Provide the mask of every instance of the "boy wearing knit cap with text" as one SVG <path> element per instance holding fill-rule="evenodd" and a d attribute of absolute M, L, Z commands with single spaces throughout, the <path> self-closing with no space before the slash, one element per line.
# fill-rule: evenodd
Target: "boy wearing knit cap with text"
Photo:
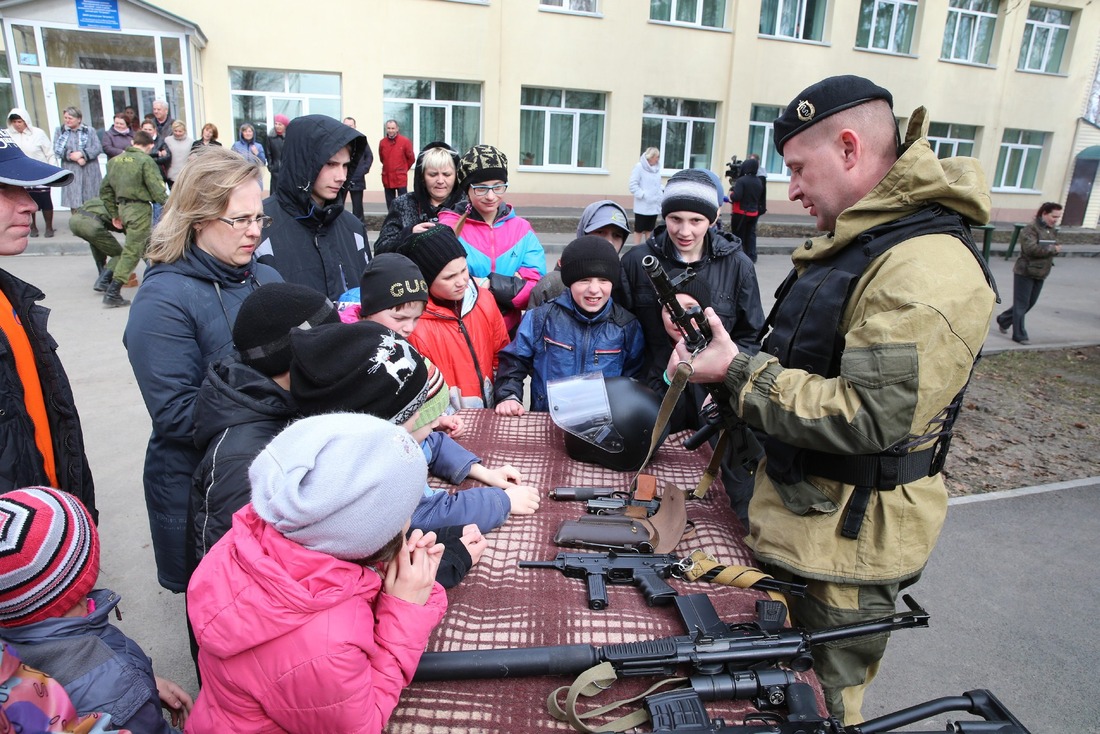
<path fill-rule="evenodd" d="M 112 728 L 128 728 L 135 732 L 176 732 L 162 716 L 161 706 L 169 707 L 174 725 L 181 727 L 191 708 L 191 697 L 173 682 L 154 675 L 152 663 L 138 645 L 110 623 L 109 617 L 121 598 L 107 589 L 93 589 L 99 574 L 100 548 L 98 534 L 89 514 L 76 498 L 64 492 L 43 486 L 14 490 L 0 495 L 0 637 L 15 647 L 25 664 L 61 681 L 78 711 L 110 713 Z"/>
<path fill-rule="evenodd" d="M 452 405 L 457 395 L 458 407 L 492 407 L 492 380 L 497 367 L 498 352 L 510 342 L 505 323 L 490 291 L 475 284 L 467 267 L 466 251 L 451 228 L 441 224 L 409 238 L 398 250 L 417 265 L 428 288 L 428 302 L 423 316 L 408 338 L 417 350 L 439 368 L 452 391 Z"/>
<path fill-rule="evenodd" d="M 203 686 L 188 723 L 189 734 L 255 731 L 320 732 L 358 731 L 379 732 L 386 726 L 403 689 L 412 678 L 430 634 L 446 612 L 446 593 L 434 580 L 443 550 L 432 533 L 404 536 L 427 475 L 422 453 L 407 431 L 369 415 L 337 413 L 301 419 L 276 436 L 250 466 L 251 502 L 234 515 L 232 528 L 201 562 L 188 587 L 188 613 L 200 646 L 199 663 Z"/>
<path fill-rule="evenodd" d="M 403 255 L 391 252 L 379 254 L 369 262 L 360 281 L 360 287 L 350 290 L 342 296 L 338 305 L 341 321 L 348 324 L 362 319 L 379 323 L 406 339 L 411 335 L 424 312 L 428 299 L 428 287 L 417 265 Z M 452 415 L 461 404 L 457 390 L 452 398 L 449 387 L 439 369 L 425 357 L 428 370 L 429 389 L 428 396 L 415 428 L 434 422 L 433 430 L 443 430 L 457 438 L 463 431 L 463 420 Z"/>
<path fill-rule="evenodd" d="M 378 323 L 366 321 L 292 332 L 291 391 L 303 414 L 314 415 L 332 411 L 366 412 L 407 428 L 422 447 L 431 474 L 456 485 L 469 478 L 487 485 L 451 493 L 423 485 L 423 495 L 412 516 L 412 527 L 427 530 L 473 523 L 484 533 L 502 525 L 510 514 L 532 514 L 539 505 L 539 494 L 534 488 L 521 485 L 522 475 L 511 465 L 490 469 L 481 464 L 479 458 L 441 431 L 433 431 L 431 425 L 413 429 L 428 392 L 427 370 L 423 359 L 409 343 Z"/>
<path fill-rule="evenodd" d="M 620 263 L 615 248 L 601 237 L 586 235 L 571 242 L 564 250 L 561 259 L 561 277 L 566 290 L 553 300 L 526 313 L 514 340 L 501 351 L 495 390 L 496 412 L 501 415 L 522 416 L 523 381 L 530 375 L 531 410 L 548 411 L 547 381 L 600 371 L 604 377 L 624 376 L 640 377 L 644 366 L 644 341 L 640 325 L 633 315 L 612 301 L 612 287 L 620 277 Z"/>

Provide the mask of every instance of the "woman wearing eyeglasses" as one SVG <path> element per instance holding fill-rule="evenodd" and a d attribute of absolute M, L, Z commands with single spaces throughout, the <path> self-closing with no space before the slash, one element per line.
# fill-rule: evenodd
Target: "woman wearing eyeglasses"
<path fill-rule="evenodd" d="M 457 212 L 441 211 L 438 220 L 454 229 L 468 254 L 467 260 L 471 276 L 491 292 L 503 316 L 510 335 L 514 334 L 529 300 L 531 291 L 545 273 L 546 257 L 542 246 L 528 221 L 516 215 L 503 198 L 507 190 L 508 162 L 505 155 L 493 146 L 479 144 L 467 151 L 460 160 L 458 184 L 468 198 L 456 206 Z"/>
<path fill-rule="evenodd" d="M 192 475 L 202 456 L 193 443 L 193 405 L 208 365 L 233 351 L 232 326 L 243 299 L 262 284 L 283 280 L 275 270 L 254 261 L 254 251 L 270 219 L 263 213 L 261 189 L 256 185 L 260 167 L 223 148 L 211 146 L 192 158 L 181 172 L 145 255 L 150 264 L 134 299 L 124 334 L 124 343 L 141 393 L 151 417 L 153 428 L 145 459 L 144 488 L 160 585 L 174 592 L 186 591 L 185 554 L 188 499 Z"/>

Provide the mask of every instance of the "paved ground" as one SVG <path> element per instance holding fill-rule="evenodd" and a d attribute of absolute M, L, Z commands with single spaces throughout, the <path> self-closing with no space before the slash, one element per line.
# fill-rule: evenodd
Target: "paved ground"
<path fill-rule="evenodd" d="M 1100 483 L 1073 489 L 1018 497 L 992 497 L 987 501 L 953 508 L 943 537 L 924 579 L 912 591 L 933 615 L 932 629 L 899 632 L 891 645 L 883 674 L 871 690 L 866 713 L 876 714 L 929 698 L 977 687 L 992 687 L 1035 732 L 1055 729 L 1045 721 L 1053 710 L 1059 715 L 1060 731 L 1100 731 L 1100 709 L 1091 662 L 1100 658 L 1100 637 L 1092 629 L 1091 612 L 1098 607 L 1095 564 L 1099 555 Z M 66 233 L 51 240 L 34 239 L 28 253 L 65 250 L 73 255 L 4 257 L 1 266 L 45 290 L 52 313 L 50 328 L 72 381 L 82 417 L 102 514 L 103 568 L 100 583 L 123 594 L 121 627 L 146 649 L 160 674 L 174 678 L 190 691 L 197 690 L 183 626 L 183 599 L 157 587 L 140 477 L 150 424 L 121 342 L 127 309 L 105 309 L 91 289 L 95 269 L 85 247 Z M 1100 258 L 1061 259 L 1028 322 L 1034 348 L 1100 343 L 1097 284 L 1100 280 Z M 761 256 L 758 271 L 766 307 L 790 263 L 784 255 Z M 995 257 L 992 269 L 1010 299 L 1011 263 Z M 987 349 L 1020 348 L 993 330 Z M 547 238 L 549 261 L 569 237 L 560 235 Z M 797 242 L 767 242 L 768 249 L 788 252 Z"/>

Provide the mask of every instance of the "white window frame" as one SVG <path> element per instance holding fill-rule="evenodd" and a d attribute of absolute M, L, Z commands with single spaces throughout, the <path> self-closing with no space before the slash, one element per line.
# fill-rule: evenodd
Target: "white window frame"
<path fill-rule="evenodd" d="M 539 0 L 539 10 L 543 12 L 552 12 L 573 15 L 578 15 L 594 17 L 603 17 L 600 8 L 600 0 Z"/>
<path fill-rule="evenodd" d="M 977 145 L 977 126 L 968 125 L 964 127 L 974 127 L 974 137 L 970 138 L 965 137 L 960 129 L 963 125 L 959 123 L 939 123 L 948 126 L 947 134 L 942 136 L 933 135 L 930 131 L 927 137 L 930 145 L 938 158 L 952 157 L 961 155 L 968 156 L 973 156 Z M 959 146 L 970 144 L 970 151 L 959 153 Z"/>
<path fill-rule="evenodd" d="M 992 190 L 999 192 L 1034 193 L 1038 191 L 1035 186 L 1039 177 L 1039 170 L 1042 164 L 1042 153 L 1048 134 L 1044 132 L 1018 129 L 1005 129 L 1001 142 Z M 1038 156 L 1034 166 L 1035 180 L 1030 182 L 1030 186 L 1023 185 L 1028 163 L 1032 156 Z M 1018 156 L 1018 168 L 1015 181 L 1007 183 L 1005 179 L 1014 156 Z M 1032 134 L 1042 135 L 1042 142 L 1037 144 L 1021 142 L 1023 137 Z M 1016 140 L 1005 140 L 1014 136 Z"/>
<path fill-rule="evenodd" d="M 680 168 L 669 168 L 664 165 L 667 159 L 666 152 L 666 145 L 668 134 L 668 126 L 670 122 L 685 122 L 686 132 L 684 144 L 686 163 L 686 168 L 700 167 L 709 169 L 713 161 L 715 146 L 715 136 L 717 132 L 717 116 L 718 102 L 711 100 L 696 100 L 673 97 L 677 104 L 677 114 L 671 115 L 649 112 L 642 112 L 643 121 L 647 118 L 657 119 L 661 121 L 661 129 L 660 144 L 656 146 L 660 150 L 662 166 L 662 175 L 667 177 L 677 172 Z M 696 122 L 711 123 L 712 139 L 711 137 L 709 160 L 699 166 L 694 165 L 691 160 L 692 143 L 694 132 L 694 126 Z M 684 102 L 712 104 L 715 108 L 715 116 L 711 118 L 687 115 L 683 113 Z M 665 95 L 645 95 L 649 97 L 662 97 Z"/>
<path fill-rule="evenodd" d="M 913 15 L 913 36 L 917 29 L 917 15 L 919 11 L 919 5 L 918 0 L 861 0 L 860 15 L 862 17 L 863 7 L 870 2 L 872 6 L 872 12 L 867 46 L 858 46 L 858 28 L 856 49 L 899 55 L 912 55 L 912 37 L 909 48 L 902 50 L 898 49 L 895 44 L 899 19 L 902 15 L 901 11 L 903 7 L 911 8 Z M 892 14 L 889 35 L 889 42 L 887 48 L 879 48 L 873 45 L 875 38 L 875 31 L 880 11 L 886 7 L 891 8 Z"/>
<path fill-rule="evenodd" d="M 273 130 L 274 116 L 279 111 L 273 106 L 276 100 L 290 100 L 301 104 L 301 115 L 311 114 L 310 100 L 334 100 L 342 111 L 343 78 L 339 72 L 320 72 L 290 69 L 279 69 L 233 66 L 228 69 L 229 78 L 230 112 L 235 117 L 234 98 L 239 96 L 263 99 L 264 119 L 246 120 L 254 126 L 264 124 L 266 131 L 257 130 L 255 134 L 265 141 L 268 134 Z M 267 73 L 284 74 L 283 91 L 238 90 L 233 87 L 233 71 L 253 71 Z M 310 74 L 330 76 L 337 81 L 340 92 L 335 94 L 314 92 L 299 92 L 290 90 L 290 78 L 291 74 Z M 227 135 L 222 135 L 223 139 L 231 139 L 236 142 L 238 132 L 235 124 Z"/>
<path fill-rule="evenodd" d="M 556 88 L 549 89 L 561 92 L 561 105 L 556 107 L 537 105 L 521 104 L 520 136 L 523 140 L 522 111 L 542 112 L 545 116 L 542 157 L 543 165 L 520 163 L 519 170 L 549 172 L 588 173 L 607 173 L 606 165 L 607 155 L 607 109 L 608 93 L 603 91 Z M 603 142 L 600 153 L 600 166 L 577 166 L 580 142 L 580 120 L 582 115 L 596 115 L 602 118 Z M 551 127 L 549 119 L 551 115 L 572 115 L 572 141 L 569 164 L 553 164 L 546 162 L 550 159 Z M 603 100 L 603 109 L 575 108 L 565 106 L 567 94 L 572 92 L 583 94 L 599 94 Z M 532 85 L 522 89 L 548 89 Z"/>
<path fill-rule="evenodd" d="M 1034 5 L 1029 8 L 1017 68 L 1017 70 L 1048 74 L 1058 74 L 1067 55 L 1073 12 L 1065 9 Z M 1045 34 L 1045 40 L 1041 68 L 1031 68 L 1028 64 L 1032 49 L 1036 44 L 1036 37 Z M 1050 69 L 1052 45 L 1058 35 L 1063 35 L 1062 52 L 1056 68 Z M 1051 14 L 1067 13 L 1070 21 L 1064 24 L 1050 19 Z M 1036 10 L 1045 11 L 1046 18 L 1042 20 L 1034 19 L 1030 16 Z"/>
<path fill-rule="evenodd" d="M 407 132 L 407 136 L 411 139 L 416 150 L 420 150 L 420 108 L 424 106 L 436 108 L 444 107 L 444 134 L 446 142 L 462 152 L 480 141 L 484 122 L 483 85 L 479 82 L 461 80 L 431 79 L 416 77 L 385 76 L 386 80 L 422 82 L 430 83 L 430 98 L 417 98 L 399 97 L 383 96 L 383 111 L 387 104 L 412 104 L 412 129 Z M 455 107 L 478 108 L 478 129 L 476 138 L 470 145 L 454 140 L 453 114 Z M 458 100 L 445 100 L 437 99 L 436 87 L 437 83 L 469 84 L 478 87 L 479 97 L 477 103 Z M 388 121 L 390 114 L 384 114 Z"/>
<path fill-rule="evenodd" d="M 943 46 L 941 45 L 941 60 L 974 65 L 990 66 L 989 58 L 982 60 L 976 60 L 977 41 L 980 35 L 979 30 L 983 22 L 991 23 L 989 57 L 994 56 L 994 46 L 996 39 L 996 25 L 999 7 L 999 0 L 993 0 L 994 10 L 990 12 L 974 8 L 978 4 L 986 0 L 951 0 L 951 5 L 948 9 L 948 17 L 944 33 L 944 42 L 946 46 L 948 30 L 951 26 L 951 18 L 955 18 L 954 28 L 951 43 L 947 46 L 953 52 L 962 22 L 966 17 L 973 20 L 972 32 L 965 57 L 943 56 Z M 964 3 L 958 6 L 954 3 Z"/>
<path fill-rule="evenodd" d="M 823 17 L 828 11 L 828 0 L 775 0 L 776 13 L 774 20 L 775 33 L 760 32 L 761 37 L 813 43 L 824 43 L 825 22 L 823 18 L 820 38 L 805 37 L 806 30 L 805 25 L 807 14 L 807 7 L 809 3 L 821 3 Z M 789 35 L 782 33 L 780 29 L 780 21 L 784 13 L 784 9 L 789 5 L 797 6 L 795 35 Z M 764 20 L 765 5 L 761 2 L 761 22 Z"/>
<path fill-rule="evenodd" d="M 730 4 L 729 0 L 715 0 L 722 2 L 722 18 L 720 24 L 715 26 L 705 25 L 702 21 L 705 0 L 667 0 L 670 4 L 670 20 L 653 19 L 653 4 L 654 0 L 650 0 L 650 13 L 649 18 L 650 22 L 655 23 L 710 30 L 727 30 L 729 8 Z M 695 2 L 695 21 L 683 21 L 677 19 L 678 7 L 683 2 Z"/>
<path fill-rule="evenodd" d="M 759 172 L 768 176 L 770 180 L 790 181 L 790 171 L 784 161 L 779 172 L 771 172 L 769 164 L 776 158 L 783 159 L 775 148 L 774 141 L 774 123 L 752 120 L 752 109 L 762 107 L 773 108 L 782 112 L 782 106 L 772 105 L 761 105 L 753 104 L 750 109 L 749 132 L 748 143 L 746 147 L 748 153 L 758 153 L 760 157 Z M 763 143 L 762 150 L 756 151 L 751 149 L 754 129 L 762 130 L 763 134 Z"/>

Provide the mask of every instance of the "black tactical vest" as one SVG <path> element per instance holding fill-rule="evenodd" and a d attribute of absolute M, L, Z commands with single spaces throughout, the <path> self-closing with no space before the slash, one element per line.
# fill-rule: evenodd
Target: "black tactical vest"
<path fill-rule="evenodd" d="M 811 264 L 799 275 L 793 270 L 776 292 L 776 302 L 765 324 L 771 331 L 763 342 L 762 350 L 778 358 L 781 365 L 830 378 L 838 376 L 844 343 L 840 325 L 845 308 L 856 283 L 872 261 L 895 245 L 918 236 L 948 234 L 960 240 L 978 260 L 990 286 L 995 288 L 992 275 L 975 245 L 968 226 L 960 215 L 939 205 L 932 205 L 906 217 L 867 230 L 833 257 Z M 765 442 L 768 476 L 778 483 L 795 484 L 806 475 L 823 476 L 859 486 L 886 489 L 937 473 L 942 465 L 942 455 L 934 455 L 935 449 L 914 453 L 892 449 L 875 456 L 843 457 L 796 447 L 769 436 Z M 951 435 L 949 421 L 943 428 L 945 437 Z"/>

